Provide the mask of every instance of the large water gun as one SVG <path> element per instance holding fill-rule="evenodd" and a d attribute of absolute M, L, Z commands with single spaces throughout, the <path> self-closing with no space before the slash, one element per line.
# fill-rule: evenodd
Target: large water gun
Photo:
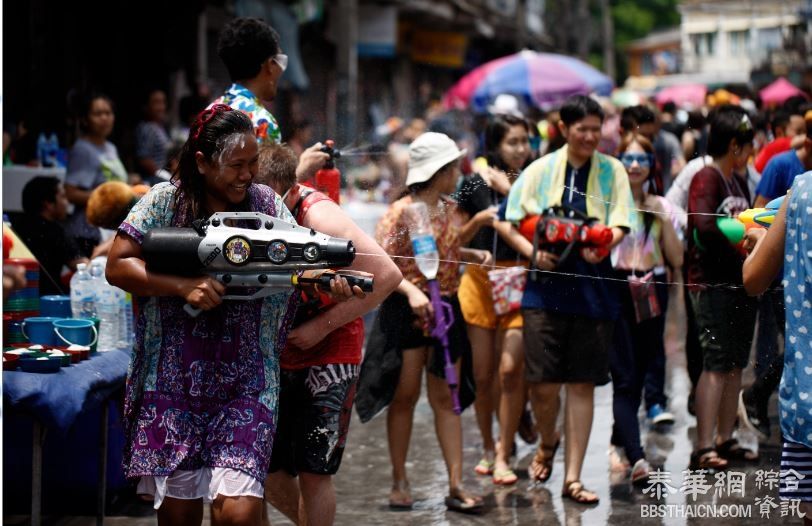
<path fill-rule="evenodd" d="M 220 212 L 203 221 L 195 221 L 192 227 L 169 227 L 152 229 L 145 235 L 142 245 L 143 256 L 148 269 L 155 272 L 184 276 L 208 274 L 231 289 L 242 289 L 242 293 L 228 291 L 222 298 L 229 300 L 254 300 L 283 291 L 315 284 L 327 287 L 335 276 L 344 277 L 351 286 L 358 286 L 367 293 L 373 290 L 373 276 L 351 272 L 337 272 L 329 269 L 349 266 L 355 258 L 355 248 L 351 240 L 332 237 L 259 212 Z M 199 314 L 199 310 L 187 304 L 184 308 L 192 316 Z M 323 272 L 304 272 L 315 270 Z"/>
<path fill-rule="evenodd" d="M 772 225 L 774 219 L 786 196 L 782 196 L 769 202 L 762 208 L 754 208 L 743 211 L 735 218 L 725 217 L 717 219 L 717 225 L 719 229 L 732 245 L 736 245 L 744 254 L 745 252 L 742 243 L 747 233 L 752 229 L 767 228 Z M 702 250 L 705 248 L 700 243 L 695 230 L 694 235 L 694 239 L 698 247 Z"/>
<path fill-rule="evenodd" d="M 409 205 L 407 213 L 410 219 L 410 236 L 416 263 L 421 272 L 427 279 L 430 299 L 434 315 L 431 330 L 431 336 L 439 341 L 443 349 L 444 357 L 444 375 L 451 394 L 452 408 L 455 414 L 459 415 L 462 411 L 459 399 L 459 382 L 456 369 L 450 355 L 450 346 L 448 338 L 448 332 L 454 322 L 453 310 L 450 304 L 442 300 L 439 284 L 436 278 L 439 267 L 439 254 L 425 203 L 416 202 Z"/>
<path fill-rule="evenodd" d="M 519 229 L 520 233 L 532 243 L 531 270 L 535 268 L 536 255 L 538 250 L 542 248 L 559 256 L 558 266 L 562 265 L 571 254 L 574 249 L 594 249 L 602 257 L 607 256 L 614 236 L 611 228 L 599 223 L 597 219 L 589 217 L 582 212 L 565 206 L 556 206 L 548 209 L 542 214 L 529 216 L 520 222 Z M 538 280 L 537 273 L 532 271 L 529 277 L 533 280 Z"/>

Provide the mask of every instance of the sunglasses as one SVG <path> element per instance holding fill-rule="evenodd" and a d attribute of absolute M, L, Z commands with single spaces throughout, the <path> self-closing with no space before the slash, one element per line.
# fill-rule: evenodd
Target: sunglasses
<path fill-rule="evenodd" d="M 651 155 L 646 153 L 624 153 L 620 156 L 620 160 L 625 167 L 630 167 L 636 162 L 642 168 L 648 168 L 652 165 Z"/>
<path fill-rule="evenodd" d="M 282 69 L 283 73 L 286 69 L 288 64 L 288 55 L 279 53 L 270 58 Z"/>

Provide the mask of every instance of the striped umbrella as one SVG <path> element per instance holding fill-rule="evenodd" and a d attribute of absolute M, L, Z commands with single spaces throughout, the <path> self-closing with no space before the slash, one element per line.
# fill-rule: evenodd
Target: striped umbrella
<path fill-rule="evenodd" d="M 575 58 L 562 55 L 525 50 L 518 53 L 491 61 L 476 68 L 460 79 L 444 96 L 443 103 L 447 109 L 470 109 L 475 112 L 485 112 L 489 103 L 499 94 L 508 93 L 521 98 L 527 105 L 547 109 L 561 105 L 571 95 L 594 93 L 605 96 L 610 95 L 613 87 L 612 79 L 591 66 Z"/>

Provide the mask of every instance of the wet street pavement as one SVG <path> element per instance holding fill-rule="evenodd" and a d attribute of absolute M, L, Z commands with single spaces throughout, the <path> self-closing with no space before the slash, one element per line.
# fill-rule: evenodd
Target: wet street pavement
<path fill-rule="evenodd" d="M 595 417 L 582 477 L 585 486 L 596 491 L 601 500 L 598 506 L 588 507 L 561 500 L 564 446 L 557 452 L 552 479 L 540 487 L 530 487 L 526 470 L 535 448 L 517 439 L 516 471 L 521 480 L 512 487 L 495 487 L 490 478 L 477 476 L 473 470 L 480 457 L 480 440 L 472 408 L 463 415 L 464 435 L 465 487 L 485 495 L 487 510 L 480 516 L 468 516 L 446 510 L 443 500 L 447 492 L 446 472 L 434 431 L 432 412 L 424 396 L 417 407 L 409 457 L 408 469 L 415 505 L 412 511 L 390 511 L 387 505 L 391 482 L 384 413 L 363 426 L 354 414 L 342 467 L 335 479 L 338 504 L 336 524 L 357 526 L 390 525 L 562 525 L 571 526 L 613 524 L 631 525 L 738 524 L 802 524 L 798 517 L 783 517 L 777 494 L 777 479 L 780 456 L 775 399 L 771 403 L 773 428 L 771 441 L 761 446 L 759 463 L 727 470 L 744 474 L 744 497 L 728 485 L 716 496 L 716 477 L 706 476 L 706 494 L 697 494 L 695 502 L 689 491 L 698 485 L 683 487 L 683 470 L 687 470 L 695 432 L 695 419 L 687 413 L 686 404 L 689 385 L 680 339 L 684 332 L 678 312 L 673 311 L 668 328 L 667 392 L 676 421 L 672 428 L 663 432 L 645 432 L 644 439 L 648 459 L 670 474 L 666 481 L 674 491 L 657 484 L 667 494 L 659 500 L 643 493 L 643 488 L 633 488 L 624 477 L 610 474 L 607 452 L 612 424 L 612 384 L 597 389 L 595 395 Z M 155 513 L 141 505 L 139 517 L 108 516 L 106 524 L 156 525 Z M 94 519 L 73 517 L 46 521 L 61 526 L 83 526 L 95 523 Z M 270 516 L 274 525 L 293 524 L 273 509 Z M 740 438 L 745 445 L 755 446 L 754 438 L 744 434 Z M 23 521 L 5 520 L 5 524 L 27 524 Z M 772 476 L 764 476 L 763 470 L 774 470 Z M 729 515 L 710 518 L 712 513 Z M 657 503 L 670 507 L 652 508 Z M 659 516 L 651 517 L 651 511 L 657 511 Z M 766 508 L 770 516 L 761 515 Z"/>
<path fill-rule="evenodd" d="M 709 474 L 705 482 L 711 486 L 705 495 L 697 494 L 695 502 L 690 490 L 697 485 L 683 486 L 683 470 L 687 470 L 695 432 L 695 418 L 687 412 L 687 400 L 690 384 L 685 367 L 682 340 L 684 330 L 680 310 L 672 310 L 667 331 L 667 389 L 670 407 L 676 418 L 675 425 L 663 432 L 649 432 L 646 423 L 644 438 L 647 458 L 670 474 L 670 486 L 676 490 L 659 500 L 643 493 L 643 488 L 633 488 L 624 477 L 610 473 L 607 453 L 612 425 L 612 384 L 597 388 L 595 395 L 595 417 L 582 477 L 585 486 L 596 491 L 601 500 L 598 506 L 586 507 L 562 499 L 564 446 L 558 450 L 551 479 L 544 485 L 531 488 L 526 470 L 535 449 L 517 438 L 517 474 L 521 480 L 512 487 L 495 486 L 489 477 L 480 477 L 472 471 L 480 457 L 480 440 L 472 408 L 463 413 L 465 473 L 465 486 L 486 496 L 487 509 L 481 516 L 468 516 L 446 511 L 443 500 L 447 492 L 447 477 L 434 430 L 432 412 L 424 396 L 417 408 L 407 468 L 415 504 L 413 511 L 390 511 L 387 505 L 391 481 L 384 413 L 364 426 L 354 416 L 342 467 L 336 478 L 338 505 L 336 524 L 347 525 L 563 525 L 570 526 L 612 524 L 632 525 L 733 524 L 801 524 L 799 517 L 781 516 L 776 480 L 780 463 L 780 446 L 776 415 L 772 414 L 773 426 L 771 441 L 761 446 L 759 462 L 730 468 L 728 472 L 744 473 L 744 497 L 736 490 L 728 494 L 727 484 L 719 497 L 715 495 L 717 479 Z M 659 508 L 661 517 L 643 516 L 655 503 L 672 506 Z M 754 436 L 742 432 L 739 440 L 746 446 L 757 447 Z M 274 524 L 292 524 L 275 512 L 272 516 Z M 707 518 L 713 512 L 729 516 Z M 776 470 L 772 476 L 765 476 L 763 471 Z M 774 397 L 770 407 L 775 414 L 776 404 Z M 762 516 L 762 505 L 770 514 Z M 692 512 L 699 517 L 684 517 Z"/>

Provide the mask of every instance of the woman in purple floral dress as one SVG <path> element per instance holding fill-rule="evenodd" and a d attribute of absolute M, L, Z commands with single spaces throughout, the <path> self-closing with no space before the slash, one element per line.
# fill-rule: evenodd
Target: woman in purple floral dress
<path fill-rule="evenodd" d="M 107 264 L 108 281 L 140 297 L 135 347 L 126 387 L 125 422 L 127 438 L 124 463 L 127 477 L 139 480 L 139 493 L 153 494 L 159 524 L 201 524 L 204 502 L 212 502 L 212 524 L 259 524 L 262 515 L 263 481 L 266 475 L 275 431 L 279 383 L 278 353 L 284 347 L 290 320 L 292 295 L 284 292 L 260 300 L 222 302 L 223 285 L 209 277 L 181 277 L 158 274 L 146 270 L 141 251 L 142 238 L 153 227 L 190 226 L 192 221 L 220 211 L 257 211 L 294 222 L 278 196 L 266 186 L 251 184 L 257 172 L 258 147 L 250 118 L 240 112 L 218 104 L 202 113 L 192 128 L 171 183 L 160 183 L 138 202 L 120 227 Z M 194 319 L 182 310 L 186 302 L 205 311 Z"/>

